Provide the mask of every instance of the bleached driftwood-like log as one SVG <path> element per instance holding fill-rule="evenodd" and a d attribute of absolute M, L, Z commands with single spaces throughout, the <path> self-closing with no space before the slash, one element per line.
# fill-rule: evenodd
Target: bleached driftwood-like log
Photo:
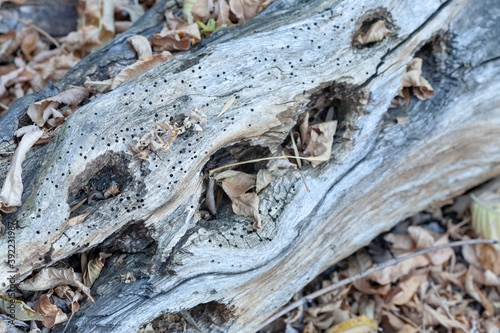
<path fill-rule="evenodd" d="M 92 290 L 96 303 L 87 302 L 70 322 L 70 332 L 132 332 L 164 312 L 172 325 L 183 326 L 186 310 L 203 331 L 248 332 L 290 299 L 293 293 L 323 270 L 369 242 L 372 238 L 406 217 L 500 174 L 500 137 L 499 56 L 496 44 L 500 26 L 494 15 L 499 5 L 493 0 L 486 4 L 463 0 L 410 2 L 386 1 L 382 9 L 379 1 L 278 1 L 263 14 L 242 27 L 222 30 L 182 57 L 176 58 L 80 108 L 51 143 L 34 151 L 25 165 L 27 188 L 23 206 L 14 214 L 4 216 L 4 222 L 17 221 L 16 240 L 18 282 L 37 269 L 93 248 L 131 254 L 120 267 L 114 264 L 118 256 L 110 258 Z M 299 174 L 291 169 L 273 172 L 274 181 L 259 194 L 263 229 L 253 232 L 250 219 L 234 215 L 227 204 L 212 220 L 201 220 L 199 210 L 206 188 L 206 168 L 257 157 L 264 157 L 276 151 L 305 110 L 318 113 L 333 107 L 339 124 L 331 160 L 314 169 L 307 165 L 302 171 L 311 193 L 307 192 Z M 143 134 L 162 121 L 181 121 L 196 108 L 206 114 L 208 123 L 202 132 L 189 131 L 175 139 L 170 149 L 151 154 L 148 162 L 139 161 L 128 148 L 135 136 Z M 422 102 L 413 98 L 408 107 L 387 110 L 409 63 L 417 52 L 424 60 L 424 74 L 436 91 L 434 99 Z M 70 209 L 77 201 L 80 187 L 105 183 L 114 179 L 121 184 L 121 193 L 116 197 L 79 208 L 78 213 L 91 213 L 81 224 L 69 227 Z M 351 44 L 363 23 L 382 18 L 387 20 L 393 35 L 376 44 L 362 49 Z M 7 250 L 0 251 L 0 279 L 7 288 Z M 234 95 L 237 101 L 221 118 L 216 118 L 223 105 Z M 122 285 L 120 275 L 131 271 L 138 281 Z M 410 124 L 399 125 L 395 116 L 410 118 Z M 7 249 L 5 234 L 0 240 L 1 247 Z M 190 323 L 187 330 L 196 331 Z"/>

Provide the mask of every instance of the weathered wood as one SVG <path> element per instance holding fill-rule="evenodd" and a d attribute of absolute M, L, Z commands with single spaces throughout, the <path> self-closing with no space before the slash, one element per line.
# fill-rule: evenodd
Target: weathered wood
<path fill-rule="evenodd" d="M 35 270 L 94 247 L 132 253 L 122 266 L 113 265 L 116 257 L 111 258 L 92 290 L 96 303 L 87 302 L 67 328 L 72 332 L 132 332 L 162 313 L 169 313 L 172 324 L 183 322 L 181 310 L 187 310 L 204 331 L 249 332 L 317 274 L 365 244 L 403 218 L 500 174 L 500 136 L 499 57 L 496 41 L 500 33 L 500 22 L 494 18 L 500 5 L 492 0 L 485 4 L 465 0 L 423 1 L 416 6 L 410 1 L 387 1 L 381 9 L 378 1 L 315 1 L 304 3 L 292 0 L 275 3 L 267 12 L 242 27 L 223 30 L 183 57 L 174 59 L 79 109 L 51 143 L 33 153 L 41 165 L 28 161 L 26 171 L 30 175 L 24 206 L 16 213 L 5 217 L 4 221 L 19 221 L 16 231 L 18 282 Z M 276 151 L 303 112 L 335 105 L 340 126 L 333 148 L 333 159 L 315 169 L 308 167 L 301 170 L 312 193 L 307 192 L 298 173 L 288 170 L 273 173 L 274 181 L 259 195 L 263 229 L 252 233 L 249 218 L 235 216 L 227 206 L 210 222 L 199 218 L 198 210 L 205 188 L 204 169 L 211 156 L 221 156 L 220 150 L 232 146 L 234 159 L 243 160 Z M 139 162 L 128 148 L 134 135 L 141 135 L 160 121 L 183 118 L 196 108 L 208 115 L 208 124 L 202 133 L 188 132 L 175 139 L 170 149 L 151 156 L 150 162 Z M 407 108 L 387 110 L 408 64 L 417 51 L 424 59 L 424 75 L 437 91 L 434 99 L 423 102 L 413 99 Z M 69 228 L 67 221 L 79 187 L 108 178 L 113 172 L 123 187 L 120 196 L 80 208 L 80 212 L 91 212 L 83 223 Z M 351 39 L 364 21 L 380 17 L 390 20 L 394 34 L 371 48 L 353 48 Z M 217 120 L 220 109 L 233 95 L 238 97 L 230 110 Z M 130 284 L 120 284 L 120 275 L 131 271 L 138 280 Z M 397 125 L 396 115 L 412 119 L 408 125 Z M 0 266 L 0 279 L 6 284 L 5 266 Z M 1 251 L 0 262 L 6 262 L 6 251 Z M 0 241 L 6 247 L 4 235 Z"/>

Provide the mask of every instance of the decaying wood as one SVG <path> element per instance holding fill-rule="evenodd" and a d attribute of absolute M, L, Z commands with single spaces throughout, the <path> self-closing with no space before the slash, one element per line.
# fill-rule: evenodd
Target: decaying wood
<path fill-rule="evenodd" d="M 500 6 L 493 0 L 480 4 L 468 0 L 432 1 L 387 1 L 381 9 L 379 1 L 278 1 L 263 14 L 242 27 L 222 30 L 194 49 L 80 108 L 50 143 L 35 150 L 25 165 L 27 187 L 23 206 L 14 214 L 4 216 L 4 223 L 16 221 L 17 283 L 37 269 L 96 247 L 117 253 L 109 259 L 91 291 L 97 303 L 86 302 L 70 322 L 67 332 L 132 332 L 161 314 L 172 324 L 195 332 L 191 319 L 204 331 L 248 332 L 290 299 L 293 293 L 333 263 L 348 255 L 402 219 L 500 174 L 500 137 L 499 56 L 496 42 L 500 29 L 492 9 Z M 233 215 L 229 205 L 222 205 L 214 220 L 201 220 L 199 210 L 205 197 L 207 168 L 275 153 L 303 112 L 319 113 L 333 106 L 338 124 L 332 159 L 316 168 L 305 167 L 301 169 L 311 193 L 306 190 L 298 173 L 291 169 L 273 171 L 273 182 L 259 194 L 262 230 L 252 231 L 252 219 Z M 188 131 L 175 139 L 170 149 L 150 154 L 148 162 L 140 160 L 129 148 L 135 136 L 140 136 L 161 122 L 180 122 L 197 108 L 209 119 L 202 132 Z M 416 54 L 424 59 L 423 72 L 435 90 L 435 98 L 426 101 L 411 100 L 409 107 L 388 110 L 409 62 Z M 379 43 L 363 48 L 351 44 L 364 22 L 386 18 L 392 34 Z M 81 198 L 78 193 L 83 186 L 102 186 L 113 179 L 120 184 L 120 195 L 69 211 Z M 0 279 L 7 288 L 7 251 L 0 251 Z M 70 227 L 69 218 L 90 212 L 82 222 Z M 120 275 L 132 272 L 137 281 L 123 285 Z M 220 118 L 216 118 L 226 102 L 236 96 L 234 104 Z M 120 267 L 114 264 L 120 253 L 131 253 Z M 412 120 L 406 125 L 397 124 L 396 116 Z M 0 241 L 7 248 L 5 234 Z"/>

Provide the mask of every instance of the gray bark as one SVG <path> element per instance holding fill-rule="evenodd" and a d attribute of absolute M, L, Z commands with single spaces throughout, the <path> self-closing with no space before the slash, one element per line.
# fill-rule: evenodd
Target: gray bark
<path fill-rule="evenodd" d="M 27 189 L 23 206 L 16 213 L 4 217 L 4 222 L 17 221 L 19 227 L 16 232 L 18 282 L 36 270 L 90 249 L 131 253 L 121 267 L 115 264 L 118 254 L 110 258 L 92 290 L 96 303 L 86 302 L 70 323 L 69 332 L 133 332 L 162 313 L 172 325 L 196 331 L 186 320 L 186 310 L 204 332 L 249 332 L 292 297 L 293 293 L 335 262 L 341 260 L 402 219 L 500 174 L 500 96 L 498 40 L 500 5 L 493 0 L 482 3 L 464 0 L 434 1 L 386 1 L 382 9 L 377 1 L 287 1 L 276 2 L 263 14 L 242 27 L 225 29 L 204 41 L 198 48 L 157 68 L 82 107 L 48 145 L 36 149 L 25 164 Z M 263 228 L 253 233 L 250 218 L 235 216 L 227 205 L 210 221 L 202 220 L 199 213 L 206 186 L 206 168 L 257 157 L 276 151 L 304 111 L 319 112 L 334 105 L 339 123 L 331 160 L 314 169 L 308 166 L 301 169 L 311 193 L 307 193 L 300 175 L 292 169 L 274 173 L 271 185 L 259 194 Z M 162 120 L 182 119 L 197 107 L 209 117 L 204 132 L 188 132 L 175 139 L 170 149 L 151 156 L 150 162 L 139 162 L 129 149 L 133 134 L 140 135 Z M 407 108 L 387 109 L 413 56 L 424 57 L 424 75 L 433 86 L 437 96 L 424 102 L 413 98 Z M 90 212 L 84 223 L 69 228 L 68 219 L 80 187 L 109 178 L 112 172 L 122 187 L 119 196 L 82 207 L 78 213 Z M 395 33 L 378 44 L 363 48 L 352 47 L 352 38 L 364 21 L 385 17 Z M 238 99 L 221 118 L 215 119 L 222 107 L 234 95 Z M 138 281 L 122 285 L 120 275 L 131 271 Z M 396 116 L 412 119 L 408 125 L 397 125 Z M 7 283 L 6 269 L 0 265 L 0 281 Z M 0 240 L 1 248 L 7 248 L 5 235 Z M 2 266 L 8 251 L 1 251 Z"/>

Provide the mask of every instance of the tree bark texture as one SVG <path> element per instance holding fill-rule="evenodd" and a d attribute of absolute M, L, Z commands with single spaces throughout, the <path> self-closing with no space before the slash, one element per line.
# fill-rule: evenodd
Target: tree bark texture
<path fill-rule="evenodd" d="M 293 294 L 322 271 L 352 253 L 401 220 L 500 174 L 500 80 L 500 57 L 497 42 L 500 31 L 500 4 L 496 1 L 393 1 L 360 0 L 356 1 L 277 1 L 261 15 L 242 27 L 223 29 L 190 51 L 96 99 L 78 110 L 50 143 L 33 150 L 24 165 L 24 204 L 16 213 L 4 216 L 4 222 L 16 221 L 17 281 L 23 280 L 35 270 L 63 259 L 77 260 L 79 253 L 92 249 L 114 251 L 92 290 L 96 303 L 87 302 L 70 322 L 67 332 L 136 332 L 138 328 L 161 314 L 180 326 L 187 310 L 203 332 L 250 332 L 291 298 Z M 253 232 L 251 218 L 236 216 L 226 203 L 212 220 L 203 220 L 199 212 L 207 185 L 207 169 L 232 162 L 267 156 L 277 151 L 304 112 L 321 113 L 333 106 L 339 123 L 331 160 L 315 168 L 307 166 L 301 171 L 311 192 L 307 192 L 299 172 L 289 169 L 273 172 L 273 182 L 259 194 L 263 229 Z M 129 148 L 133 135 L 140 136 L 162 121 L 181 121 L 196 108 L 207 116 L 208 123 L 202 132 L 188 131 L 175 139 L 169 150 L 152 153 L 148 162 L 139 160 Z M 413 56 L 424 58 L 423 72 L 437 93 L 432 100 L 422 101 L 412 98 L 408 107 L 388 109 Z M 114 179 L 121 185 L 120 195 L 85 206 L 70 214 L 81 187 Z M 360 48 L 351 44 L 362 24 L 378 19 L 386 19 L 393 34 L 378 44 Z M 3 289 L 8 287 L 6 235 L 0 238 L 0 276 Z M 84 213 L 90 213 L 82 223 L 69 227 L 68 218 Z M 129 284 L 121 283 L 121 275 L 131 271 L 138 280 Z M 225 103 L 233 96 L 237 99 L 223 116 L 216 118 Z M 119 253 L 131 253 L 122 266 L 115 265 Z M 0 174 L 5 175 L 9 160 L 5 157 L 0 165 Z M 412 120 L 406 126 L 396 123 L 396 116 Z M 189 323 L 186 330 L 197 331 Z"/>

